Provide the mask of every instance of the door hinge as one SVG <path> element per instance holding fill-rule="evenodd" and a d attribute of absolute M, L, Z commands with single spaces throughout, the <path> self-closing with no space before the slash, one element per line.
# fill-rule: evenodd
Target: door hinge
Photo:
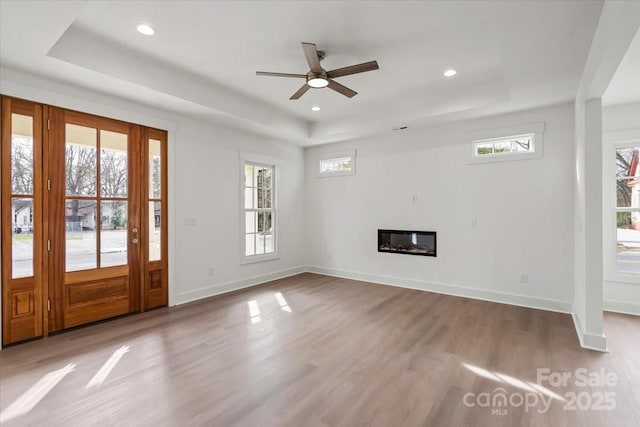
<path fill-rule="evenodd" d="M 50 179 L 47 179 L 47 190 L 50 191 L 51 187 L 51 183 Z"/>
<path fill-rule="evenodd" d="M 47 251 L 50 251 L 51 249 L 51 244 L 50 240 L 47 240 Z"/>
<path fill-rule="evenodd" d="M 50 119 L 47 119 L 47 130 L 50 130 Z"/>
<path fill-rule="evenodd" d="M 51 311 L 51 303 L 50 299 L 48 299 L 47 304 L 47 310 L 50 311 Z"/>

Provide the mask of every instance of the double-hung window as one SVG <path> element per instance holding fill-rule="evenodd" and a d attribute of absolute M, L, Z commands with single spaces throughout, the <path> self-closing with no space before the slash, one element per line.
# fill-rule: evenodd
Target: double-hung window
<path fill-rule="evenodd" d="M 254 161 L 248 158 L 243 158 L 242 162 L 243 176 L 243 206 L 243 234 L 242 255 L 243 263 L 247 263 L 272 259 L 276 257 L 277 252 L 276 231 L 276 165 L 272 163 Z"/>
<path fill-rule="evenodd" d="M 624 275 L 640 274 L 640 141 L 634 143 L 618 144 L 615 149 L 616 180 L 615 184 L 616 192 L 615 221 L 616 225 L 616 273 Z"/>

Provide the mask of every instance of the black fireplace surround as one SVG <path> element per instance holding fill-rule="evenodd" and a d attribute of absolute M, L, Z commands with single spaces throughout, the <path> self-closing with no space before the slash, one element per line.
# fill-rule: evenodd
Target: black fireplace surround
<path fill-rule="evenodd" d="M 378 229 L 378 252 L 405 254 L 410 255 L 430 256 L 437 257 L 436 232 L 431 231 L 397 230 L 390 230 Z"/>

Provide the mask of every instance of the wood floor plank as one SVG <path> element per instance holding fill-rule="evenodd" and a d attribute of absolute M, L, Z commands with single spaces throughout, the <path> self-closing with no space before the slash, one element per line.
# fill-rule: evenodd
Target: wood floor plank
<path fill-rule="evenodd" d="M 608 312 L 604 318 L 610 353 L 600 353 L 581 349 L 569 315 L 305 273 L 233 293 L 111 321 L 13 347 L 0 351 L 0 417 L 3 425 L 91 426 L 95 425 L 176 426 L 180 425 L 329 427 L 346 426 L 590 426 L 640 426 L 640 318 Z M 542 384 L 546 393 L 557 394 L 545 411 L 509 404 L 502 415 L 487 407 L 465 405 L 465 396 L 492 395 L 502 388 L 507 395 L 546 395 L 535 388 L 538 368 L 547 368 L 552 372 L 598 371 L 602 369 L 618 376 L 615 387 L 577 387 L 574 377 L 565 388 Z M 616 410 L 566 410 L 565 393 L 583 393 L 588 399 L 605 391 L 615 393 Z M 113 357 L 119 358 L 101 381 L 95 379 Z M 24 400 L 31 392 L 49 388 L 38 400 Z"/>

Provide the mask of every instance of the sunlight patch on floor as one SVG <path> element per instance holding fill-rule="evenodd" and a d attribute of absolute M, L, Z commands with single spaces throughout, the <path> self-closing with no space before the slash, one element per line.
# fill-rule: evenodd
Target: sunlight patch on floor
<path fill-rule="evenodd" d="M 260 309 L 257 301 L 255 300 L 248 301 L 250 319 L 252 324 L 260 323 L 261 319 L 260 314 Z"/>
<path fill-rule="evenodd" d="M 89 382 L 86 386 L 87 389 L 100 386 L 104 381 L 125 353 L 129 352 L 129 346 L 123 345 L 113 353 L 100 369 Z"/>
<path fill-rule="evenodd" d="M 291 308 L 290 307 L 281 292 L 276 292 L 278 293 L 275 293 L 276 300 L 277 300 L 279 305 L 282 310 L 288 312 L 292 312 Z"/>
<path fill-rule="evenodd" d="M 464 363 L 461 363 L 464 367 L 479 376 L 498 382 L 508 384 L 517 388 L 533 393 L 544 394 L 554 399 L 562 401 L 566 401 L 565 398 L 538 384 L 518 379 L 505 374 L 499 373 L 494 371 L 492 372 L 480 367 Z"/>
<path fill-rule="evenodd" d="M 63 368 L 49 373 L 44 376 L 4 410 L 0 414 L 0 424 L 4 423 L 12 419 L 27 413 L 37 405 L 64 377 L 75 369 L 76 364 L 70 363 Z"/>

